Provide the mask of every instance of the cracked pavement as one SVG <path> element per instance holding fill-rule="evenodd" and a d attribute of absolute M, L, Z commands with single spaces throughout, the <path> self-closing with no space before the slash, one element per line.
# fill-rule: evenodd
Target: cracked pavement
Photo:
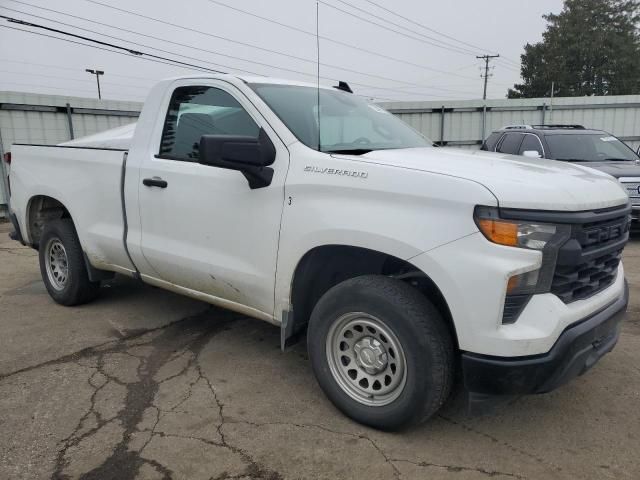
<path fill-rule="evenodd" d="M 587 374 L 552 394 L 523 398 L 497 408 L 493 415 L 467 417 L 461 398 L 454 398 L 440 414 L 425 424 L 400 433 L 383 433 L 358 425 L 341 415 L 324 397 L 312 375 L 303 342 L 281 354 L 278 328 L 123 278 L 108 283 L 97 302 L 77 308 L 64 308 L 51 302 L 41 282 L 36 253 L 8 240 L 9 225 L 0 223 L 0 432 L 0 478 L 5 479 L 404 479 L 640 479 L 640 411 L 640 241 L 632 241 L 625 254 L 625 266 L 631 289 L 632 302 L 618 347 Z"/>

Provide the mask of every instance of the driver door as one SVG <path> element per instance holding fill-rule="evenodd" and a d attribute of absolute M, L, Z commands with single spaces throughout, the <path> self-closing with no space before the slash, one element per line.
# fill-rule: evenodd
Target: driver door
<path fill-rule="evenodd" d="M 274 286 L 280 223 L 284 201 L 284 183 L 289 161 L 288 150 L 267 123 L 240 91 L 224 81 L 204 81 L 199 85 L 176 83 L 165 111 L 164 126 L 155 151 L 142 160 L 140 171 L 139 200 L 141 231 L 141 249 L 147 264 L 141 274 L 221 299 L 224 306 L 230 302 L 244 306 L 272 317 L 274 306 Z M 199 164 L 199 138 L 205 134 L 219 134 L 257 136 L 261 126 L 267 132 L 276 149 L 273 180 L 269 186 L 252 190 L 241 172 Z"/>

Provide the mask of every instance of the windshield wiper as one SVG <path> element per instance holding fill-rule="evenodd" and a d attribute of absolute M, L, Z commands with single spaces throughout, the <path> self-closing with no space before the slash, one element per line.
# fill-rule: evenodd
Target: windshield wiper
<path fill-rule="evenodd" d="M 582 162 L 586 163 L 590 161 L 591 160 L 572 158 L 557 158 L 553 160 L 571 162 Z"/>
<path fill-rule="evenodd" d="M 328 150 L 324 150 L 323 153 L 337 154 L 358 155 L 362 155 L 370 152 L 374 150 L 370 149 L 367 149 L 362 148 L 358 149 L 344 149 Z"/>
<path fill-rule="evenodd" d="M 621 161 L 630 162 L 634 161 L 633 159 L 617 158 L 607 158 L 602 161 Z"/>

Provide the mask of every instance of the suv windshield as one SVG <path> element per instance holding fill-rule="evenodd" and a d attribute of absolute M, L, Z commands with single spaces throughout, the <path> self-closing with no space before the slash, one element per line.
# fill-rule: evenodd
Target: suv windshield
<path fill-rule="evenodd" d="M 615 137 L 603 132 L 599 134 L 549 134 L 545 136 L 548 145 L 550 150 L 549 158 L 558 160 L 591 162 L 614 161 L 633 161 L 639 159 L 638 155 L 625 144 Z"/>
<path fill-rule="evenodd" d="M 318 89 L 312 87 L 268 84 L 250 84 L 251 88 L 256 92 L 284 123 L 300 142 L 313 149 L 325 152 L 363 154 L 373 150 L 426 147 L 433 146 L 431 142 L 396 117 L 377 105 L 372 104 L 353 94 L 337 90 L 320 89 L 320 143 L 318 139 Z"/>

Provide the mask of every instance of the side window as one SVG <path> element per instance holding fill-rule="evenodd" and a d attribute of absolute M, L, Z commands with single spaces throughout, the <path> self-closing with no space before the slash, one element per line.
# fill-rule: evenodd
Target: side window
<path fill-rule="evenodd" d="M 518 153 L 520 145 L 523 139 L 523 135 L 519 133 L 507 133 L 504 137 L 497 150 L 498 152 L 503 153 L 512 154 L 516 155 Z"/>
<path fill-rule="evenodd" d="M 543 153 L 543 149 L 540 141 L 538 137 L 534 135 L 525 135 L 525 137 L 520 148 L 519 153 L 521 155 L 526 151 L 537 151 L 541 158 L 544 157 Z"/>
<path fill-rule="evenodd" d="M 496 145 L 502 134 L 501 132 L 494 132 L 488 137 L 483 145 L 482 145 L 481 149 L 483 150 L 490 151 L 494 151 Z"/>
<path fill-rule="evenodd" d="M 177 88 L 172 94 L 163 130 L 159 151 L 160 156 L 187 161 L 197 161 L 199 157 L 199 144 L 201 136 L 206 134 L 215 135 L 237 135 L 257 137 L 259 133 L 259 127 L 237 101 L 228 93 L 218 88 L 203 86 L 187 86 Z"/>

